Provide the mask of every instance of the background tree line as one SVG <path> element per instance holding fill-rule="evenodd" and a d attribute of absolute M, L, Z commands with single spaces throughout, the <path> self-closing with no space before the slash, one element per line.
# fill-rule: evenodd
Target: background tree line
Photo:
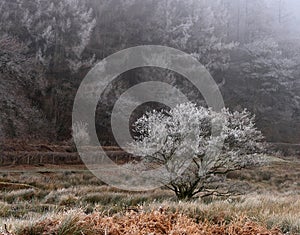
<path fill-rule="evenodd" d="M 22 138 L 43 139 L 53 141 L 70 139 L 71 133 L 71 115 L 74 95 L 83 77 L 96 62 L 117 51 L 133 46 L 148 44 L 164 45 L 176 48 L 191 54 L 207 67 L 219 85 L 224 96 L 226 105 L 232 109 L 241 111 L 245 108 L 256 114 L 257 124 L 269 141 L 297 143 L 300 139 L 300 79 L 300 40 L 300 29 L 296 28 L 300 21 L 296 13 L 300 8 L 295 0 L 219 0 L 215 1 L 201 0 L 107 0 L 103 1 L 95 0 L 80 1 L 76 0 L 0 0 L 0 138 Z M 138 69 L 123 74 L 107 90 L 98 108 L 96 125 L 101 136 L 101 141 L 107 144 L 114 144 L 110 128 L 110 113 L 114 103 L 123 91 L 144 80 L 161 80 L 184 88 L 195 103 L 202 103 L 201 95 L 194 91 L 190 84 L 182 84 L 182 79 L 176 74 L 158 69 Z M 158 104 L 147 104 L 141 110 L 149 109 Z"/>

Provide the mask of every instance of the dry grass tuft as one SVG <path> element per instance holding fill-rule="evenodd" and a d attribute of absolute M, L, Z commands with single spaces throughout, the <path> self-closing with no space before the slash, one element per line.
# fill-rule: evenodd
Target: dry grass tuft
<path fill-rule="evenodd" d="M 79 234 L 92 235 L 98 235 L 105 234 L 110 235 L 159 234 L 171 234 L 175 235 L 188 234 L 203 234 L 208 235 L 212 234 L 235 235 L 281 235 L 282 233 L 277 229 L 273 229 L 269 230 L 264 226 L 258 223 L 253 222 L 243 216 L 228 223 L 221 219 L 218 223 L 213 223 L 206 221 L 198 223 L 192 219 L 183 214 L 177 213 L 168 213 L 162 210 L 161 211 L 143 212 L 138 213 L 133 211 L 120 215 L 116 215 L 111 217 L 96 213 L 92 214 L 88 216 L 78 212 L 76 215 L 72 214 L 66 214 L 61 216 L 64 218 L 47 219 L 17 231 L 16 235 L 46 234 L 69 235 Z"/>

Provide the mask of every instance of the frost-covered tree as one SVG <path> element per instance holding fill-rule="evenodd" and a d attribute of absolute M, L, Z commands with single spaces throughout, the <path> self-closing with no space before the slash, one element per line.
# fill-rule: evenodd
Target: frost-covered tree
<path fill-rule="evenodd" d="M 16 82 L 15 87 L 19 87 L 19 93 L 25 95 L 24 99 L 20 99 L 20 106 L 24 105 L 33 106 L 33 110 L 38 110 L 41 114 L 40 120 L 46 119 L 52 124 L 48 128 L 55 128 L 58 134 L 51 137 L 62 136 L 61 132 L 67 133 L 70 128 L 70 113 L 65 110 L 71 110 L 72 101 L 74 89 L 74 84 L 79 73 L 75 73 L 81 68 L 91 67 L 95 61 L 93 53 L 85 53 L 88 45 L 96 22 L 92 11 L 85 1 L 69 0 L 36 0 L 30 1 L 24 0 L 0 1 L 0 41 L 8 45 L 7 48 L 0 48 L 0 64 L 3 76 L 11 82 Z M 10 85 L 7 81 L 6 85 L 0 92 L 5 93 Z M 9 111 L 8 118 L 14 119 L 15 114 Z M 17 116 L 21 116 L 25 108 L 17 111 Z M 5 104 L 0 104 L 0 109 L 8 106 Z M 41 128 L 37 128 L 40 133 L 45 133 Z M 5 102 L 8 102 L 8 96 L 4 96 Z M 34 125 L 28 126 L 30 130 Z M 11 44 L 7 44 L 9 40 Z M 28 125 L 23 123 L 23 126 Z"/>
<path fill-rule="evenodd" d="M 21 138 L 29 135 L 41 138 L 40 132 L 45 137 L 53 134 L 50 129 L 51 125 L 45 118 L 37 104 L 32 102 L 31 98 L 44 90 L 47 83 L 41 75 L 43 70 L 38 64 L 34 57 L 28 55 L 28 47 L 16 38 L 9 36 L 0 36 L 0 124 L 0 138 L 3 137 L 12 138 L 17 137 Z"/>
<path fill-rule="evenodd" d="M 25 55 L 28 51 L 28 48 L 21 42 L 16 38 L 6 35 L 2 35 L 4 36 L 0 36 L 0 73 L 13 75 L 17 79 L 21 78 L 21 81 L 26 82 L 26 78 L 28 78 L 34 66 L 34 58 L 31 58 Z"/>
<path fill-rule="evenodd" d="M 229 17 L 225 7 L 220 1 L 190 0 L 183 1 L 177 0 L 148 1 L 140 0 L 121 1 L 117 0 L 111 0 L 102 5 L 107 10 L 102 12 L 98 15 L 97 26 L 95 30 L 97 36 L 103 48 L 105 56 L 108 52 L 115 52 L 126 47 L 146 44 L 162 45 L 172 47 L 183 51 L 194 56 L 198 60 L 211 72 L 218 83 L 223 79 L 224 71 L 228 66 L 230 58 L 230 52 L 236 44 L 226 40 L 227 36 L 225 30 Z M 109 100 L 103 105 L 99 107 L 110 111 L 114 100 L 112 97 L 117 97 L 129 88 L 138 83 L 146 81 L 161 81 L 166 82 L 176 87 L 190 97 L 195 102 L 203 103 L 201 97 L 196 89 L 185 79 L 172 71 L 153 68 L 143 68 L 126 73 L 124 76 L 111 86 L 111 90 L 107 93 L 111 95 Z M 103 116 L 96 118 L 99 120 L 104 120 L 99 127 L 105 129 L 109 126 L 110 118 L 110 114 L 104 115 L 105 112 L 98 110 Z M 146 54 L 143 59 L 148 62 L 148 58 Z M 137 116 L 133 115 L 133 120 L 137 120 Z M 107 14 L 111 11 L 116 12 L 115 14 Z"/>
<path fill-rule="evenodd" d="M 228 40 L 226 29 L 230 19 L 226 6 L 221 0 L 213 1 L 208 1 L 202 0 L 198 1 L 190 0 L 185 1 L 173 0 L 168 1 L 160 1 L 156 9 L 155 19 L 158 21 L 160 26 L 157 31 L 164 36 L 162 40 L 164 44 L 184 51 L 193 55 L 212 73 L 222 71 L 227 68 L 229 60 L 229 53 L 236 44 Z"/>
<path fill-rule="evenodd" d="M 299 98 L 296 91 L 297 85 L 296 81 L 297 76 L 296 74 L 298 61 L 296 53 L 292 53 L 283 48 L 282 44 L 272 37 L 258 38 L 253 42 L 242 45 L 239 49 L 239 55 L 237 63 L 232 66 L 232 77 L 226 92 L 232 91 L 231 95 L 228 93 L 232 98 L 239 97 L 237 105 L 246 107 L 256 114 L 259 126 L 265 134 L 269 136 L 269 140 L 276 141 L 281 138 L 281 132 L 289 129 L 288 124 L 294 122 L 296 110 L 299 105 Z M 290 44 L 283 44 L 287 47 Z M 276 129 L 271 127 L 276 125 Z M 283 139 L 279 141 L 285 141 L 285 137 Z"/>
<path fill-rule="evenodd" d="M 242 47 L 240 52 L 244 55 L 243 59 L 239 61 L 239 66 L 242 80 L 244 80 L 245 85 L 239 89 L 241 93 L 247 94 L 247 99 L 251 102 L 252 107 L 247 106 L 257 113 L 266 112 L 264 111 L 270 112 L 270 106 L 281 105 L 283 96 L 285 100 L 290 99 L 294 96 L 292 89 L 294 83 L 296 67 L 297 65 L 296 60 L 283 51 L 281 47 L 277 41 L 270 37 L 268 38 L 264 38 L 258 39 L 250 43 L 246 44 Z M 289 104 L 292 104 L 290 100 Z"/>
<path fill-rule="evenodd" d="M 96 23 L 92 13 L 92 9 L 89 9 L 83 1 L 73 0 L 53 0 L 49 1 L 39 0 L 33 2 L 23 1 L 20 5 L 24 12 L 23 21 L 27 30 L 31 37 L 31 42 L 36 48 L 38 58 L 45 64 L 49 66 L 52 66 L 57 69 L 57 65 L 67 62 L 67 64 L 71 70 L 75 72 L 85 63 L 91 63 L 91 61 L 85 61 L 82 57 L 83 52 L 90 40 L 91 34 Z"/>
<path fill-rule="evenodd" d="M 29 47 L 43 65 L 49 70 L 57 72 L 59 66 L 63 67 L 68 66 L 72 72 L 75 72 L 84 65 L 90 65 L 94 61 L 94 57 L 86 58 L 82 57 L 84 51 L 90 40 L 91 35 L 95 25 L 92 9 L 88 7 L 83 1 L 73 0 L 49 0 L 51 1 L 39 0 L 30 1 L 22 0 L 16 0 L 12 1 L 3 1 L 0 5 L 1 16 L 1 21 L 3 25 L 1 32 L 7 34 L 17 37 L 25 44 Z"/>
<path fill-rule="evenodd" d="M 286 85 L 294 78 L 293 73 L 295 69 L 296 63 L 293 59 L 286 56 L 284 54 L 278 43 L 275 39 L 269 38 L 263 38 L 255 41 L 251 43 L 247 44 L 243 47 L 247 54 L 249 62 L 242 63 L 241 66 L 244 73 L 246 79 L 249 79 L 249 83 L 255 84 L 260 83 L 258 89 L 267 92 L 272 90 L 277 92 L 281 85 L 282 86 Z"/>
<path fill-rule="evenodd" d="M 167 176 L 159 176 L 164 181 L 169 182 L 167 187 L 173 191 L 179 199 L 189 199 L 198 194 L 202 196 L 210 194 L 222 194 L 231 190 L 223 188 L 222 177 L 226 177 L 227 173 L 245 168 L 256 166 L 263 162 L 260 154 L 263 152 L 263 137 L 261 132 L 255 128 L 254 118 L 248 111 L 238 112 L 231 112 L 226 109 L 219 113 L 207 108 L 199 107 L 192 103 L 185 103 L 177 106 L 169 111 L 163 111 L 159 112 L 155 111 L 148 113 L 135 123 L 136 140 L 132 145 L 138 154 L 142 156 L 142 163 L 148 168 L 163 166 L 168 173 Z"/>

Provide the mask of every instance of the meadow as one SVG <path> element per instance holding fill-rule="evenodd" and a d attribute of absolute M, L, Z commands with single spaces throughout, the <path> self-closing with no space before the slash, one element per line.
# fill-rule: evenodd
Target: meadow
<path fill-rule="evenodd" d="M 178 201 L 173 193 L 163 188 L 148 192 L 127 192 L 112 188 L 104 184 L 94 176 L 82 165 L 62 166 L 45 165 L 41 166 L 6 167 L 0 169 L 0 234 L 28 235 L 33 234 L 149 234 L 300 234 L 300 161 L 296 159 L 285 159 L 276 161 L 261 168 L 232 173 L 228 175 L 229 180 L 240 182 L 244 190 L 245 194 L 222 198 L 218 197 L 196 198 L 190 201 Z"/>

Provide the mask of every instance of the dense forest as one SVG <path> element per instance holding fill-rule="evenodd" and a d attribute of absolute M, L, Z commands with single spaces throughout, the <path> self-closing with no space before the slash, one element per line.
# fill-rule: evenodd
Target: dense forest
<path fill-rule="evenodd" d="M 192 55 L 208 69 L 218 84 L 224 97 L 226 106 L 233 110 L 242 110 L 246 108 L 255 114 L 257 125 L 262 131 L 269 142 L 300 143 L 300 4 L 297 0 L 163 0 L 10 0 L 0 0 L 0 138 L 11 139 L 26 139 L 52 141 L 62 141 L 71 139 L 72 114 L 73 102 L 77 90 L 82 80 L 90 69 L 99 61 L 112 54 L 126 48 L 139 45 L 162 45 L 176 48 Z M 154 77 L 153 69 L 138 69 L 124 73 L 107 90 L 104 97 L 98 105 L 96 124 L 103 143 L 109 145 L 114 144 L 110 126 L 110 114 L 115 101 L 128 88 L 144 80 L 160 80 L 175 84 L 179 82 L 178 75 L 170 72 L 157 69 Z M 191 89 L 186 89 L 195 102 L 201 103 L 202 97 Z"/>

